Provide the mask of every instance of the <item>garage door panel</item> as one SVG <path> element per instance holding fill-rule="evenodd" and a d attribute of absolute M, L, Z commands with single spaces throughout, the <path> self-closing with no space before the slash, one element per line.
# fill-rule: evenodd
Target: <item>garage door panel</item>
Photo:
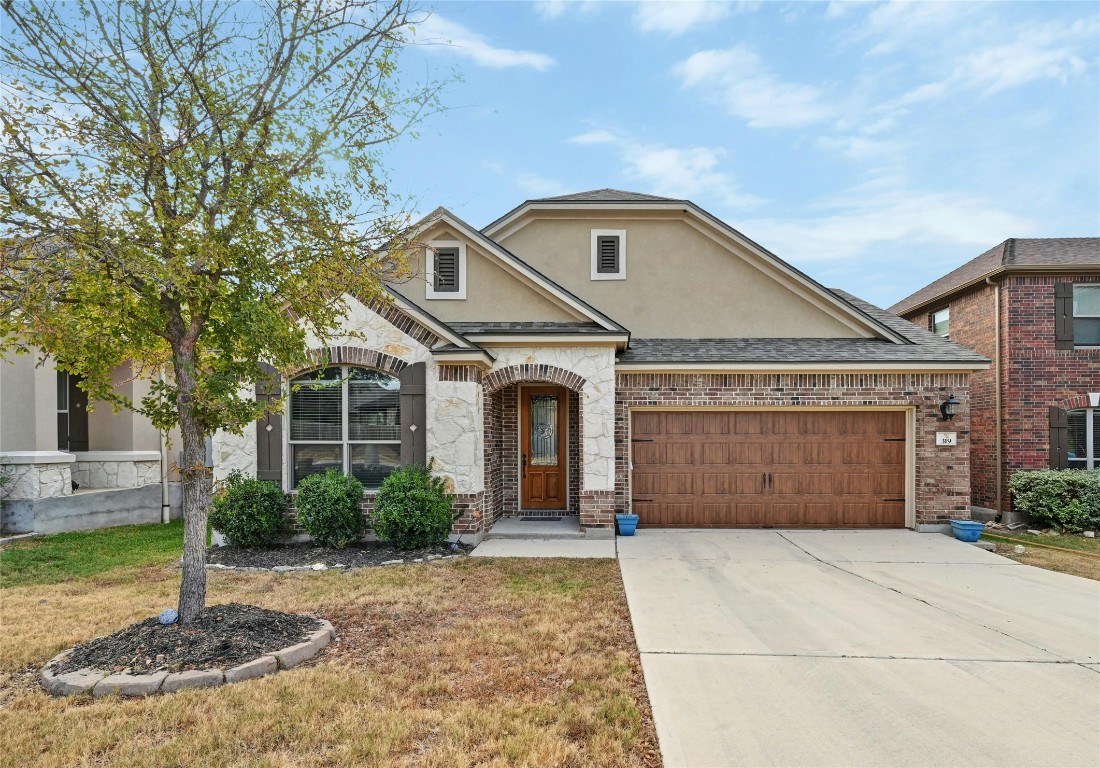
<path fill-rule="evenodd" d="M 662 460 L 663 465 L 693 465 L 694 445 L 691 443 L 668 443 L 663 446 L 664 450 Z"/>
<path fill-rule="evenodd" d="M 665 486 L 663 490 L 665 495 L 693 495 L 695 492 L 693 473 L 670 473 L 665 476 Z"/>
<path fill-rule="evenodd" d="M 728 435 L 730 431 L 729 421 L 731 415 L 727 412 L 701 413 L 702 427 L 702 433 L 706 435 Z"/>
<path fill-rule="evenodd" d="M 643 436 L 659 435 L 664 433 L 663 418 L 665 414 L 658 412 L 636 412 L 634 416 L 632 430 L 634 437 Z"/>
<path fill-rule="evenodd" d="M 831 412 L 827 411 L 697 412 L 645 412 L 646 432 L 634 428 L 632 490 L 641 525 L 687 527 L 903 527 L 905 520 L 905 415 L 900 412 Z"/>

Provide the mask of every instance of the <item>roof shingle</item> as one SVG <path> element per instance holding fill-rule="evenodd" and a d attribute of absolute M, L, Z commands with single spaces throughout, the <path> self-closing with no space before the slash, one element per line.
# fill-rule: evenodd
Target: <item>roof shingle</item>
<path fill-rule="evenodd" d="M 950 293 L 960 287 L 1005 267 L 1037 267 L 1100 266 L 1100 238 L 1010 238 L 919 290 L 892 306 L 889 311 L 900 314 Z"/>
<path fill-rule="evenodd" d="M 676 199 L 635 192 L 605 188 L 601 189 L 531 200 L 530 202 L 645 202 L 685 202 Z"/>

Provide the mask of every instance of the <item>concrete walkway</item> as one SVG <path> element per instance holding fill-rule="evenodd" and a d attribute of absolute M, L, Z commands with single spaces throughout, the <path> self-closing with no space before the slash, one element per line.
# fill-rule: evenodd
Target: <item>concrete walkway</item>
<path fill-rule="evenodd" d="M 607 536 L 599 538 L 587 537 L 585 532 L 580 529 L 578 517 L 565 515 L 557 518 L 543 519 L 535 517 L 503 517 L 495 523 L 484 541 L 471 552 L 471 556 L 486 557 L 582 558 L 614 559 L 616 555 L 615 539 L 612 531 L 607 531 Z"/>
<path fill-rule="evenodd" d="M 1100 583 L 1021 565 L 942 535 L 895 531 L 645 531 L 617 541 L 620 562 L 665 766 L 1100 766 Z"/>

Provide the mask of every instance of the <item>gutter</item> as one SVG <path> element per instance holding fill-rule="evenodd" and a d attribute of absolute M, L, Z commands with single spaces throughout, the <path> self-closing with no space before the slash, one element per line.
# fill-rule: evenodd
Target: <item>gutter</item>
<path fill-rule="evenodd" d="M 994 399 L 995 415 L 995 445 L 996 477 L 996 509 L 999 516 L 1003 516 L 1003 498 L 1002 415 L 1002 378 L 1001 339 L 1002 335 L 1001 324 L 1001 294 L 999 281 L 995 281 L 990 277 L 985 277 L 985 283 L 995 288 L 995 348 L 993 356 L 995 375 L 995 395 Z"/>

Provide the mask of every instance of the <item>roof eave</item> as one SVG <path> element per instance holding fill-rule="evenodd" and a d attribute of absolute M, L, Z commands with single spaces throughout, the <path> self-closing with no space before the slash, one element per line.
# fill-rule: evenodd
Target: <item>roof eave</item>
<path fill-rule="evenodd" d="M 1009 274 L 1100 274 L 1100 264 L 1068 264 L 1066 265 L 1002 265 L 964 283 L 911 306 L 898 309 L 892 308 L 888 311 L 903 317 L 949 301 L 993 279 Z"/>

